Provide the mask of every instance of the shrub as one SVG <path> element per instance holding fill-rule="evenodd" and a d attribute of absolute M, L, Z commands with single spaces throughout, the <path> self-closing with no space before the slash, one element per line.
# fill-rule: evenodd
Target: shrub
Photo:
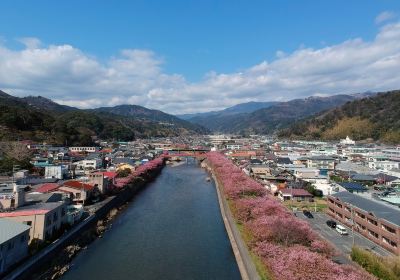
<path fill-rule="evenodd" d="M 376 276 L 380 279 L 387 280 L 393 280 L 400 279 L 400 261 L 393 258 L 384 258 L 377 255 L 371 252 L 365 250 L 358 247 L 353 247 L 352 249 L 351 256 L 352 260 L 356 262 L 372 274 Z"/>

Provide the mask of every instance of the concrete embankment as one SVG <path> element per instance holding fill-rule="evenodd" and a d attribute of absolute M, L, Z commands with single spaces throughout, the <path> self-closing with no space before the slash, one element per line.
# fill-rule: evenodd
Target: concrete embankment
<path fill-rule="evenodd" d="M 224 223 L 232 248 L 234 254 L 240 271 L 241 276 L 243 280 L 259 280 L 260 277 L 255 266 L 253 262 L 249 251 L 236 224 L 236 222 L 229 207 L 228 203 L 224 196 L 223 187 L 218 181 L 212 169 L 206 161 L 203 161 L 201 166 L 210 172 L 215 183 L 221 213 Z"/>
<path fill-rule="evenodd" d="M 36 254 L 30 257 L 12 271 L 6 275 L 2 279 L 6 280 L 23 279 L 55 279 L 59 277 L 68 270 L 69 264 L 74 256 L 97 238 L 101 236 L 120 210 L 141 190 L 161 172 L 163 165 L 157 169 L 153 170 L 144 178 L 139 177 L 114 196 L 108 197 L 94 213 L 65 233 L 57 240 Z"/>

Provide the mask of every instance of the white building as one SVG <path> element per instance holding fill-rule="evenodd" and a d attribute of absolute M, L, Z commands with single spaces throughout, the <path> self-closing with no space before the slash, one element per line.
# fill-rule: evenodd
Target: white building
<path fill-rule="evenodd" d="M 355 145 L 355 141 L 350 138 L 349 137 L 348 135 L 345 139 L 341 139 L 340 142 L 340 144 L 345 145 Z"/>
<path fill-rule="evenodd" d="M 97 147 L 69 147 L 69 150 L 72 152 L 87 152 L 92 153 L 90 152 L 95 152 L 97 151 Z"/>
<path fill-rule="evenodd" d="M 89 160 L 84 160 L 78 161 L 74 163 L 73 163 L 76 167 L 76 169 L 81 170 L 91 170 L 98 169 L 101 165 L 101 159 L 93 159 Z"/>
<path fill-rule="evenodd" d="M 243 147 L 242 146 L 241 144 L 227 144 L 226 147 L 226 149 L 231 150 L 239 150 Z"/>
<path fill-rule="evenodd" d="M 51 178 L 62 179 L 68 174 L 68 170 L 65 166 L 61 165 L 54 165 L 52 166 L 46 166 L 45 169 L 45 178 L 47 179 Z"/>

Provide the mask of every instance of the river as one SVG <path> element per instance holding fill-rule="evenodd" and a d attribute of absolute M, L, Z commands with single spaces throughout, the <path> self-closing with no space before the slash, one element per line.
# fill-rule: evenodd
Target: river
<path fill-rule="evenodd" d="M 88 249 L 80 253 L 73 261 L 71 269 L 63 276 L 63 280 L 90 279 L 100 280 L 119 279 L 151 280 L 156 279 L 168 280 L 177 279 L 207 279 L 230 280 L 241 279 L 240 275 L 220 213 L 216 191 L 214 183 L 206 181 L 207 173 L 193 162 L 188 164 L 172 167 L 168 166 L 164 168 L 161 174 L 133 199 L 127 209 L 116 218 L 111 227 L 102 237 L 91 244 Z"/>

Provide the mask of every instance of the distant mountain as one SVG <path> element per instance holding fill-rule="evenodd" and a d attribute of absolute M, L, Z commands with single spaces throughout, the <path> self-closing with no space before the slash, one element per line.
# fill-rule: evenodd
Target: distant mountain
<path fill-rule="evenodd" d="M 77 108 L 72 107 L 64 105 L 61 105 L 47 98 L 40 96 L 29 96 L 21 98 L 21 100 L 29 104 L 29 105 L 38 109 L 40 109 L 58 112 L 66 112 L 74 110 L 77 110 Z"/>
<path fill-rule="evenodd" d="M 201 113 L 188 114 L 178 115 L 176 116 L 184 120 L 188 120 L 195 123 L 207 118 L 211 116 L 225 116 L 246 113 L 250 113 L 259 109 L 269 107 L 277 103 L 278 102 L 257 102 L 251 101 L 253 102 L 241 103 L 228 108 L 218 111 L 213 111 Z"/>
<path fill-rule="evenodd" d="M 205 117 L 192 117 L 189 121 L 199 124 L 213 131 L 228 133 L 253 134 L 270 134 L 277 130 L 288 126 L 299 119 L 301 119 L 322 111 L 341 105 L 349 101 L 365 96 L 366 95 L 337 95 L 326 97 L 310 97 L 303 99 L 297 99 L 286 102 L 276 102 L 267 104 L 267 107 L 250 112 L 245 112 L 234 114 L 225 114 L 213 115 Z"/>
<path fill-rule="evenodd" d="M 149 109 L 141 106 L 135 105 L 120 105 L 112 107 L 102 107 L 91 110 L 98 113 L 105 112 L 138 120 L 150 121 L 165 125 L 174 126 L 198 132 L 199 133 L 204 133 L 209 132 L 204 128 L 197 124 L 194 124 L 158 110 Z"/>
<path fill-rule="evenodd" d="M 278 135 L 284 137 L 310 139 L 321 139 L 331 140 L 343 138 L 348 135 L 356 140 L 368 139 L 369 138 L 389 143 L 400 143 L 400 89 L 395 91 L 383 92 L 361 99 L 354 100 L 343 105 L 320 113 L 303 120 L 298 121 L 287 128 L 280 131 Z"/>
<path fill-rule="evenodd" d="M 125 116 L 118 114 L 114 114 L 105 110 L 82 110 L 58 104 L 48 99 L 41 97 L 36 97 L 20 98 L 9 95 L 7 93 L 0 91 L 0 140 L 6 140 L 27 139 L 57 144 L 80 145 L 88 145 L 92 144 L 94 136 L 102 139 L 127 141 L 140 137 L 164 137 L 198 133 L 205 130 L 205 129 L 176 118 L 160 111 L 151 110 L 138 106 L 138 111 L 142 112 L 142 117 L 129 116 Z M 166 121 L 169 115 L 171 120 L 178 119 L 175 123 L 155 120 L 151 115 L 152 113 L 162 116 Z"/>

